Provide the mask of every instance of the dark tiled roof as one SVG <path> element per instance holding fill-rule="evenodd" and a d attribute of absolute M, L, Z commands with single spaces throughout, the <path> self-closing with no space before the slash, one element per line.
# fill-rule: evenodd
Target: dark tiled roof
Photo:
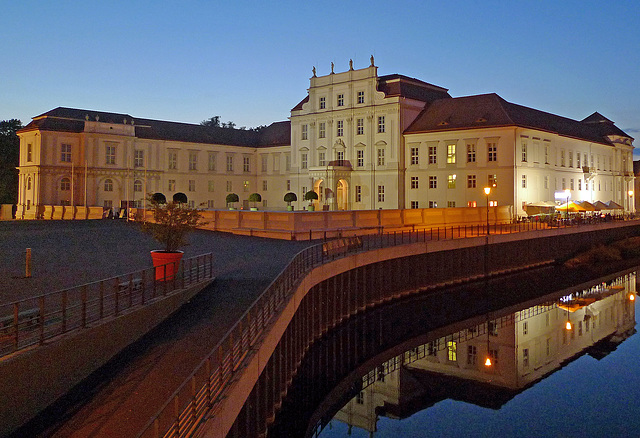
<path fill-rule="evenodd" d="M 382 76 L 378 78 L 378 90 L 384 92 L 386 96 L 399 96 L 422 101 L 429 103 L 439 99 L 443 99 L 452 97 L 448 93 L 447 89 L 427 83 L 421 80 L 397 74 Z"/>
<path fill-rule="evenodd" d="M 298 103 L 291 111 L 293 111 L 302 110 L 302 106 L 309 101 L 309 95 L 308 95 Z"/>
<path fill-rule="evenodd" d="M 508 102 L 496 94 L 488 94 L 437 100 L 427 107 L 408 128 L 404 133 L 432 132 L 463 129 L 489 127 L 516 126 L 536 129 L 583 140 L 605 144 L 611 144 L 603 130 L 592 124 L 578 121 Z M 607 129 L 613 127 L 623 135 L 629 137 L 611 123 Z"/>
<path fill-rule="evenodd" d="M 604 136 L 612 135 L 633 138 L 617 127 L 615 126 L 614 122 L 603 116 L 599 112 L 594 112 L 594 113 L 581 121 L 581 122 L 589 125 L 600 132 Z"/>
<path fill-rule="evenodd" d="M 276 122 L 259 132 L 251 130 L 245 130 L 229 128 L 208 127 L 200 125 L 135 118 L 130 115 L 60 107 L 35 117 L 21 132 L 33 130 L 72 132 L 83 132 L 85 119 L 89 115 L 89 121 L 96 121 L 96 115 L 99 122 L 121 124 L 126 120 L 127 125 L 133 122 L 136 138 L 191 142 L 196 143 L 217 144 L 254 147 L 285 145 L 290 144 L 290 122 Z"/>

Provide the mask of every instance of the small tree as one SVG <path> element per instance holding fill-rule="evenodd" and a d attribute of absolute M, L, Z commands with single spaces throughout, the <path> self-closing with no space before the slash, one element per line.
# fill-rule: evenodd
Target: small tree
<path fill-rule="evenodd" d="M 228 204 L 233 204 L 237 202 L 239 202 L 239 197 L 237 194 L 233 193 L 229 193 L 226 197 L 226 202 L 228 207 L 230 205 Z M 233 205 L 230 206 L 233 208 Z"/>
<path fill-rule="evenodd" d="M 311 190 L 307 192 L 306 192 L 304 196 L 304 199 L 308 201 L 318 200 L 318 195 L 315 191 Z"/>
<path fill-rule="evenodd" d="M 261 195 L 258 193 L 253 193 L 249 195 L 248 200 L 249 202 L 253 202 L 254 203 L 254 207 L 257 207 L 256 204 L 257 203 L 262 201 Z"/>
<path fill-rule="evenodd" d="M 293 202 L 297 201 L 297 196 L 296 194 L 292 192 L 289 192 L 284 195 L 284 201 L 288 203 L 286 204 L 289 206 L 291 206 L 291 202 Z"/>
<path fill-rule="evenodd" d="M 143 223 L 142 229 L 163 245 L 165 252 L 175 252 L 182 246 L 187 244 L 186 236 L 197 227 L 206 224 L 202 220 L 202 210 L 196 208 L 192 208 L 182 203 L 177 202 L 161 203 L 154 200 L 154 194 L 147 198 L 153 213 L 153 222 Z"/>

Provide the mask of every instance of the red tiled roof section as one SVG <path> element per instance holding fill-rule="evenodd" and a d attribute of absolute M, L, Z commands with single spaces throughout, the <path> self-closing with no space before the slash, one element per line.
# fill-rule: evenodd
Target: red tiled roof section
<path fill-rule="evenodd" d="M 134 124 L 136 138 L 153 139 L 199 143 L 254 147 L 285 145 L 290 144 L 290 122 L 286 121 L 274 123 L 260 131 L 213 127 L 184 123 L 135 118 L 127 114 L 110 113 L 87 110 L 60 107 L 35 117 L 21 132 L 34 130 L 70 132 L 84 132 L 84 120 L 95 121 L 117 124 Z"/>
<path fill-rule="evenodd" d="M 408 128 L 404 133 L 432 132 L 485 127 L 516 126 L 536 129 L 570 137 L 603 144 L 611 144 L 601 130 L 589 123 L 582 122 L 508 102 L 496 94 L 488 94 L 438 100 L 434 102 L 425 109 Z M 615 128 L 619 132 L 628 137 L 622 131 Z"/>

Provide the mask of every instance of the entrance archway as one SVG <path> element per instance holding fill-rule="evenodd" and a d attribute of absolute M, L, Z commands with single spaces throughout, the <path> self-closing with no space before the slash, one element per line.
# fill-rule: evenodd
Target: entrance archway
<path fill-rule="evenodd" d="M 337 184 L 336 193 L 336 208 L 339 210 L 348 210 L 348 201 L 349 197 L 348 188 L 348 183 L 345 179 L 340 179 Z"/>
<path fill-rule="evenodd" d="M 313 202 L 316 208 L 317 208 L 324 203 L 325 199 L 324 186 L 324 181 L 323 179 L 319 179 L 315 181 L 314 180 L 314 185 L 313 189 L 316 193 L 318 196 L 318 200 Z"/>

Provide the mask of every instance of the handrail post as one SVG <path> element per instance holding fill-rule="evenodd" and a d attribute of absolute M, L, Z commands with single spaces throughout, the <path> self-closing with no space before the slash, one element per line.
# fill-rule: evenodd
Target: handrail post
<path fill-rule="evenodd" d="M 85 284 L 82 289 L 81 293 L 82 309 L 82 328 L 86 328 L 87 322 L 87 285 Z"/>
<path fill-rule="evenodd" d="M 19 336 L 19 303 L 15 302 L 13 306 L 13 314 L 14 336 L 14 350 L 18 350 Z"/>
<path fill-rule="evenodd" d="M 118 281 L 118 277 L 114 278 L 114 285 L 113 285 L 115 304 L 115 316 L 118 316 L 119 312 L 119 300 Z"/>
<path fill-rule="evenodd" d="M 177 395 L 174 398 L 174 418 L 175 416 L 174 424 L 175 436 L 180 436 L 180 416 L 179 403 L 179 399 Z"/>
<path fill-rule="evenodd" d="M 62 291 L 62 332 L 65 333 L 66 331 L 66 326 L 67 300 L 67 290 L 63 290 L 65 291 Z"/>
<path fill-rule="evenodd" d="M 40 296 L 39 301 L 39 342 L 41 346 L 44 342 L 44 331 L 45 309 L 45 298 L 44 296 Z"/>

